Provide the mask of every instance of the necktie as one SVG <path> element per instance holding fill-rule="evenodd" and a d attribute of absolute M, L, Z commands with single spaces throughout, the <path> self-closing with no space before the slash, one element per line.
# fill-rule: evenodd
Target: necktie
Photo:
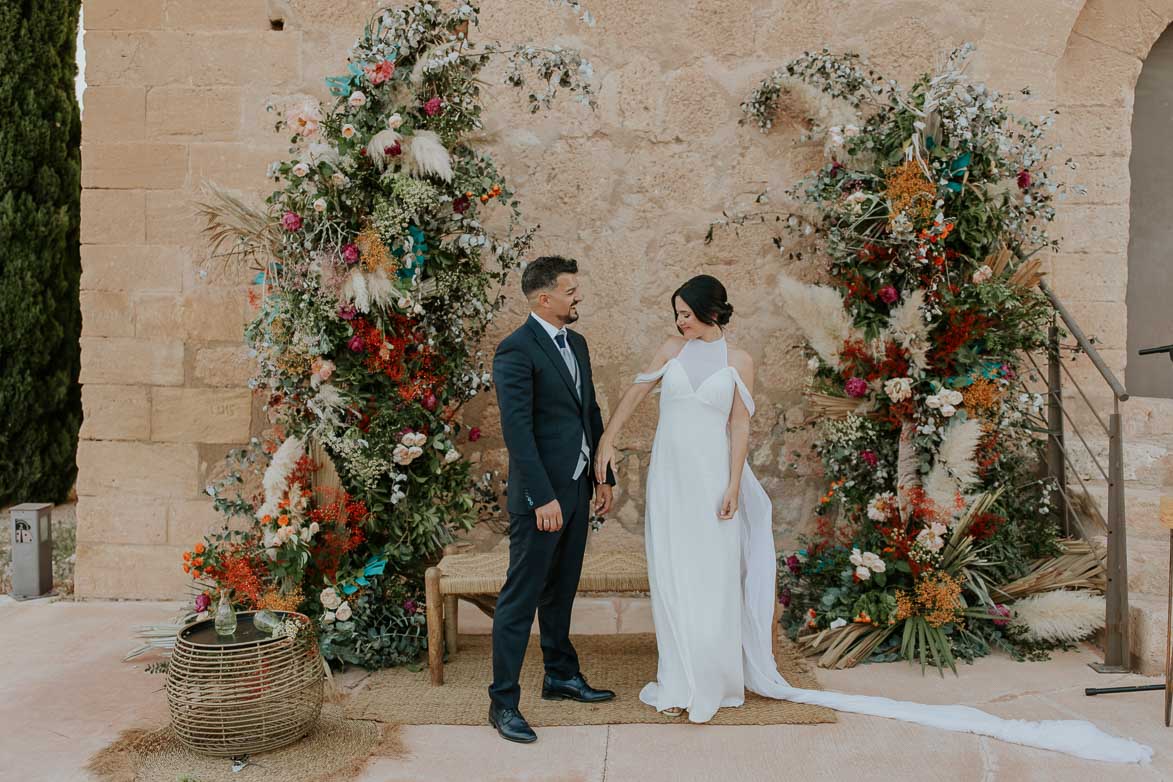
<path fill-rule="evenodd" d="M 580 399 L 582 393 L 577 363 L 567 344 L 565 331 L 558 331 L 553 338 L 569 370 Z M 584 431 L 578 462 L 572 478 L 576 480 L 580 477 L 590 462 L 590 448 Z"/>

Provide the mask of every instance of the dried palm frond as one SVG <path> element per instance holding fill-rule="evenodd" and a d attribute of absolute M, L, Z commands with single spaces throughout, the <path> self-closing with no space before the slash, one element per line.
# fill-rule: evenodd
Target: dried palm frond
<path fill-rule="evenodd" d="M 980 421 L 976 419 L 954 420 L 946 430 L 934 465 L 925 481 L 925 490 L 929 498 L 941 508 L 951 508 L 958 493 L 962 492 L 978 478 L 974 455 L 982 434 Z"/>
<path fill-rule="evenodd" d="M 1085 540 L 1061 540 L 1062 552 L 1058 556 L 1036 560 L 1027 574 L 1010 583 L 990 590 L 1001 600 L 1012 600 L 1043 592 L 1064 589 L 1081 589 L 1103 592 L 1106 588 L 1105 551 L 1099 545 Z"/>
<path fill-rule="evenodd" d="M 872 653 L 893 631 L 894 627 L 876 627 L 870 624 L 852 623 L 839 628 L 822 630 L 818 632 L 798 637 L 798 645 L 806 656 L 821 655 L 817 663 L 819 667 L 831 669 L 841 669 L 852 668 L 869 657 Z"/>
<path fill-rule="evenodd" d="M 252 262 L 254 268 L 264 270 L 271 258 L 277 255 L 281 247 L 281 236 L 277 220 L 271 212 L 254 208 L 246 204 L 240 197 L 213 183 L 205 183 L 203 198 L 195 203 L 197 212 L 205 221 L 203 232 L 209 241 L 211 257 L 221 259 L 225 266 Z"/>
<path fill-rule="evenodd" d="M 320 508 L 337 501 L 343 490 L 341 479 L 333 460 L 318 438 L 311 436 L 307 453 L 314 466 L 314 470 L 310 477 L 311 488 L 314 495 L 314 502 Z"/>
<path fill-rule="evenodd" d="M 1036 287 L 1045 274 L 1042 270 L 1042 262 L 1037 259 L 1031 259 L 1022 264 L 1009 278 L 1008 283 L 1013 286 L 1021 287 L 1028 290 Z"/>
<path fill-rule="evenodd" d="M 874 414 L 873 404 L 867 400 L 863 401 L 852 398 L 835 396 L 818 392 L 809 391 L 804 394 L 807 409 L 814 417 L 832 420 L 844 419 L 852 415 L 866 416 Z"/>
<path fill-rule="evenodd" d="M 846 341 L 858 336 L 844 305 L 841 295 L 829 287 L 803 283 L 783 273 L 779 275 L 780 292 L 788 314 L 803 332 L 811 346 L 827 364 L 836 369 L 840 367 L 839 353 Z"/>
<path fill-rule="evenodd" d="M 1004 246 L 996 252 L 989 255 L 983 263 L 992 270 L 994 277 L 1000 277 L 1006 269 L 1013 255 L 1010 249 Z"/>

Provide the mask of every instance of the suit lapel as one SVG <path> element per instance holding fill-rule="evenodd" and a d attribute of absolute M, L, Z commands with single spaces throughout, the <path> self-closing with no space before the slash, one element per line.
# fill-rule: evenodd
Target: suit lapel
<path fill-rule="evenodd" d="M 531 333 L 540 348 L 548 357 L 563 380 L 569 392 L 581 407 L 582 402 L 568 367 L 557 347 L 541 325 L 529 316 L 527 323 Z M 575 340 L 569 340 L 572 347 Z M 582 364 L 580 359 L 580 373 L 582 370 Z"/>

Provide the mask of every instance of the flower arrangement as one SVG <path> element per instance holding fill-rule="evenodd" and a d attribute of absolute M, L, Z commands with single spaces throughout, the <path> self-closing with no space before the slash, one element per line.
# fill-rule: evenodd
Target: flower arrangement
<path fill-rule="evenodd" d="M 224 477 L 207 488 L 230 524 L 184 553 L 184 567 L 203 589 L 226 588 L 246 607 L 293 606 L 314 618 L 325 657 L 375 667 L 414 660 L 424 646 L 422 574 L 456 533 L 475 523 L 481 488 L 460 448 L 480 435 L 461 421 L 462 405 L 488 388 L 490 377 L 478 344 L 501 303 L 499 287 L 533 241 L 533 230 L 522 226 L 518 202 L 489 155 L 466 140 L 481 124 L 481 71 L 494 56 L 507 59 L 506 82 L 521 88 L 531 73 L 545 86 L 528 94 L 532 109 L 543 109 L 562 90 L 593 106 L 589 64 L 573 49 L 474 44 L 468 32 L 478 24 L 478 8 L 467 2 L 446 10 L 428 1 L 377 10 L 351 50 L 346 74 L 327 79 L 332 105 L 305 98 L 279 108 L 275 128 L 290 137 L 290 156 L 269 166 L 276 188 L 260 210 L 215 187 L 202 207 L 213 257 L 232 267 L 251 264 L 253 317 L 244 334 L 257 368 L 250 384 L 260 398 L 272 430 L 229 455 Z"/>
<path fill-rule="evenodd" d="M 996 588 L 1025 575 L 1035 560 L 1059 553 L 1058 531 L 1049 506 L 1053 487 L 1037 478 L 1041 397 L 1028 388 L 1023 356 L 1044 349 L 1051 311 L 1036 285 L 1042 274 L 1037 252 L 1058 245 L 1044 230 L 1062 193 L 1044 136 L 1052 117 L 1037 123 L 1012 116 L 1002 95 L 962 75 L 970 47 L 962 47 L 907 89 L 873 75 L 854 54 L 808 53 L 775 72 L 743 104 L 748 120 L 769 131 L 785 94 L 814 106 L 808 140 L 821 142 L 827 162 L 789 194 L 801 206 L 792 214 L 757 213 L 736 219 L 778 222 L 800 241 L 813 240 L 827 259 L 828 284 L 812 284 L 781 274 L 781 296 L 809 347 L 808 409 L 819 430 L 815 447 L 832 487 L 818 507 L 819 525 L 797 554 L 784 554 L 779 584 L 787 628 L 828 666 L 846 667 L 867 659 L 903 658 L 942 668 L 986 653 L 993 645 L 1020 653 Z M 775 242 L 785 254 L 789 239 Z"/>

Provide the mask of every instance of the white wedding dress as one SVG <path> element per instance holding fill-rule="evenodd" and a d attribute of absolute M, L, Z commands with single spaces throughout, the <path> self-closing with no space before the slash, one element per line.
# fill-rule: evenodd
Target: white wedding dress
<path fill-rule="evenodd" d="M 772 647 L 776 593 L 776 556 L 773 539 L 771 501 L 746 464 L 743 468 L 738 512 L 732 520 L 720 521 L 717 513 L 728 482 L 731 445 L 727 425 L 736 393 L 753 415 L 754 403 L 736 368 L 729 366 L 727 344 L 723 338 L 712 343 L 692 339 L 656 373 L 637 376 L 636 383 L 661 383 L 660 417 L 651 456 L 646 495 L 645 536 L 658 656 L 657 680 L 644 686 L 639 699 L 658 710 L 686 708 L 691 722 L 708 722 L 719 708 L 742 706 L 746 689 L 764 696 L 982 735 L 1095 760 L 1122 762 L 1148 762 L 1152 749 L 1129 740 L 1108 735 L 1087 721 L 1032 721 L 1003 719 L 968 706 L 940 706 L 790 687 L 777 670 Z"/>

